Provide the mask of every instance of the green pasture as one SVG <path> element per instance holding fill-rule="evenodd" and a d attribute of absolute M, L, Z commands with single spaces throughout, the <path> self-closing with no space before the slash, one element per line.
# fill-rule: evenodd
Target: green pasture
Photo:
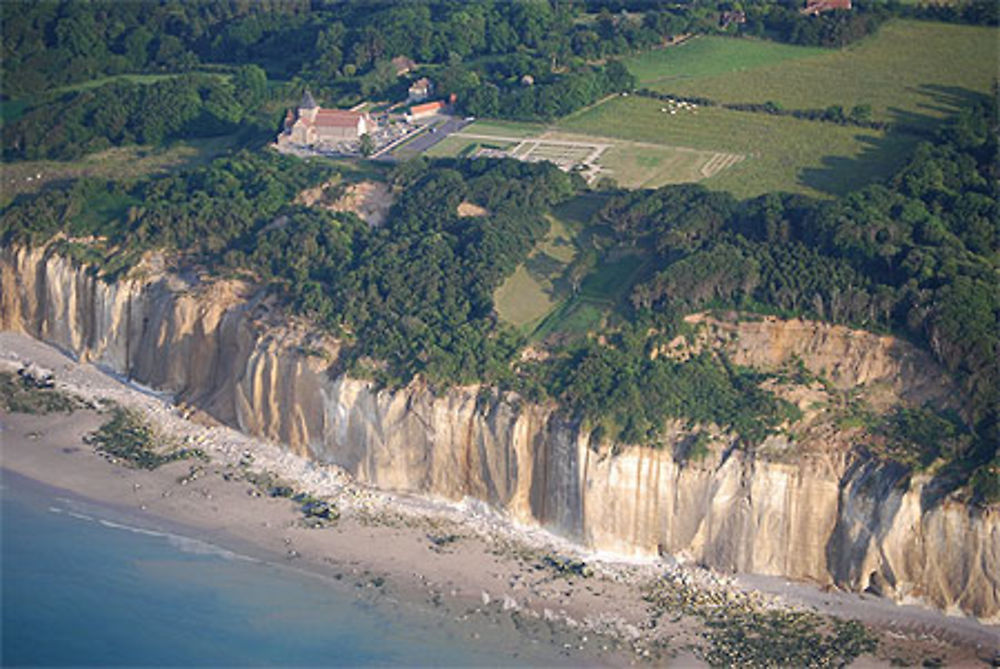
<path fill-rule="evenodd" d="M 1000 37 L 998 28 L 917 21 L 896 20 L 886 24 L 873 36 L 840 50 L 822 50 L 819 54 L 801 58 L 788 58 L 772 64 L 739 71 L 713 72 L 707 65 L 703 73 L 684 78 L 659 80 L 650 87 L 677 94 L 703 97 L 722 102 L 776 102 L 788 109 L 817 108 L 839 105 L 848 110 L 854 105 L 871 104 L 874 119 L 926 127 L 955 111 L 971 92 L 988 93 L 996 77 Z M 723 46 L 728 38 L 716 38 L 705 44 L 723 54 L 733 46 Z M 645 65 L 645 77 L 653 77 L 656 69 Z M 665 55 L 663 77 L 670 76 Z"/>
<path fill-rule="evenodd" d="M 828 50 L 815 47 L 799 47 L 766 40 L 732 38 L 717 36 L 697 36 L 677 45 L 650 51 L 628 58 L 623 62 L 637 78 L 640 86 L 655 90 L 674 91 L 673 84 L 681 80 L 709 77 L 732 73 L 740 73 L 785 62 L 824 54 Z"/>
<path fill-rule="evenodd" d="M 731 192 L 738 197 L 749 197 L 772 191 L 800 192 L 816 196 L 839 195 L 889 175 L 897 168 L 917 139 L 912 136 L 769 115 L 700 107 L 694 111 L 672 115 L 662 112 L 663 104 L 657 100 L 630 96 L 613 98 L 585 113 L 559 122 L 559 129 L 575 133 L 618 138 L 632 141 L 745 155 L 744 160 L 703 181 L 706 186 Z"/>

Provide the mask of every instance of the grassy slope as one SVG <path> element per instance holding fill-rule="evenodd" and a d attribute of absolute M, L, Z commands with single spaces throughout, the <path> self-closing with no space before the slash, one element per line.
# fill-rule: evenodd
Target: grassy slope
<path fill-rule="evenodd" d="M 661 103 L 655 100 L 631 96 L 615 98 L 580 115 L 568 117 L 559 123 L 560 128 L 581 134 L 610 135 L 623 139 L 715 151 L 745 154 L 747 159 L 706 180 L 705 185 L 746 197 L 779 190 L 801 192 L 813 195 L 842 194 L 876 179 L 887 176 L 895 169 L 916 139 L 905 135 L 889 135 L 876 131 L 797 119 L 709 108 L 673 115 L 661 112 Z"/>
<path fill-rule="evenodd" d="M 706 73 L 687 79 L 665 81 L 658 87 L 675 93 L 702 96 L 722 102 L 777 102 L 788 108 L 820 108 L 839 104 L 847 109 L 856 104 L 872 104 L 875 119 L 926 125 L 953 113 L 968 91 L 988 92 L 997 73 L 999 31 L 994 28 L 911 21 L 893 21 L 882 27 L 878 34 L 841 50 L 828 50 L 820 55 L 784 61 L 773 65 L 736 72 Z"/>
<path fill-rule="evenodd" d="M 618 252 L 600 257 L 596 268 L 585 278 L 575 295 L 564 276 L 566 269 L 581 249 L 593 245 L 593 236 L 607 234 L 606 230 L 587 226 L 592 215 L 605 201 L 605 195 L 592 193 L 571 199 L 555 209 L 548 236 L 536 246 L 528 260 L 498 288 L 494 296 L 497 310 L 502 319 L 538 340 L 554 334 L 569 335 L 582 335 L 596 328 L 620 303 L 634 279 L 645 267 L 644 258 Z"/>
<path fill-rule="evenodd" d="M 495 291 L 494 298 L 497 311 L 503 320 L 517 327 L 528 330 L 553 309 L 563 296 L 564 290 L 560 280 L 567 265 L 576 257 L 576 238 L 579 231 L 578 226 L 556 217 L 550 217 L 550 231 L 532 252 L 527 261 L 523 264 Z"/>

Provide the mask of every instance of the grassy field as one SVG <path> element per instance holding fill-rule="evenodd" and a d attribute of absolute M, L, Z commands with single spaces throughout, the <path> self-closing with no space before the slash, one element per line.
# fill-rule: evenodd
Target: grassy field
<path fill-rule="evenodd" d="M 713 36 L 697 36 L 678 45 L 651 51 L 626 59 L 624 63 L 637 78 L 640 86 L 658 90 L 673 91 L 677 81 L 715 76 L 732 73 L 740 73 L 789 61 L 824 54 L 827 50 L 819 48 L 793 46 L 765 40 L 742 39 Z"/>
<path fill-rule="evenodd" d="M 528 332 L 557 305 L 564 296 L 566 289 L 561 280 L 566 268 L 577 255 L 576 239 L 581 225 L 551 216 L 549 233 L 534 249 L 527 260 L 495 292 L 494 299 L 498 313 L 503 320 Z"/>
<path fill-rule="evenodd" d="M 553 335 L 580 336 L 596 328 L 620 305 L 633 281 L 645 268 L 644 258 L 636 252 L 603 254 L 592 272 L 584 279 L 575 293 L 566 277 L 566 270 L 582 249 L 601 247 L 594 238 L 604 238 L 606 243 L 607 229 L 589 224 L 593 214 L 605 202 L 606 194 L 590 193 L 573 199 L 555 208 L 548 234 L 534 249 L 528 259 L 495 291 L 494 300 L 500 317 L 537 341 Z"/>
<path fill-rule="evenodd" d="M 601 156 L 598 162 L 605 174 L 615 180 L 618 185 L 629 188 L 654 188 L 671 184 L 697 182 L 711 175 L 713 162 L 720 152 L 645 142 L 632 142 L 621 139 L 553 131 L 543 134 L 542 138 L 570 141 L 597 141 L 612 144 Z M 736 153 L 731 159 L 736 163 L 744 157 Z"/>
<path fill-rule="evenodd" d="M 536 133 L 528 136 L 526 128 L 521 130 L 519 137 L 525 139 L 538 139 L 543 143 L 540 148 L 523 147 L 518 156 L 528 151 L 536 158 L 571 154 L 581 159 L 591 152 L 591 147 L 575 148 L 544 144 L 544 139 L 579 143 L 584 144 L 610 144 L 597 161 L 602 169 L 602 175 L 613 178 L 619 185 L 629 188 L 647 187 L 652 188 L 670 184 L 696 182 L 743 159 L 742 155 L 652 143 L 639 143 L 617 138 L 558 131 L 547 131 L 541 126 L 528 126 Z M 452 135 L 429 149 L 425 154 L 432 157 L 452 157 L 465 155 L 474 147 L 488 147 L 508 150 L 515 148 L 514 142 Z M 503 131 L 483 123 L 485 129 L 480 129 L 477 121 L 474 133 L 489 136 Z M 498 135 L 498 137 L 510 137 L 514 135 Z M 472 132 L 466 128 L 463 132 Z"/>
<path fill-rule="evenodd" d="M 650 87 L 685 95 L 695 95 L 723 102 L 776 102 L 788 108 L 823 108 L 830 105 L 840 105 L 847 109 L 858 104 L 872 104 L 874 119 L 926 126 L 954 111 L 970 91 L 987 93 L 996 77 L 1000 34 L 996 28 L 898 20 L 884 25 L 877 34 L 842 50 L 824 50 L 819 54 L 801 58 L 789 58 L 770 65 L 749 68 L 744 71 L 714 72 L 707 65 L 702 72 L 682 79 L 670 79 L 669 56 L 663 56 L 663 74 L 657 75 L 652 63 L 642 63 L 644 76 L 650 79 L 661 77 Z M 724 45 L 727 38 L 717 38 L 705 43 L 723 55 L 733 47 Z"/>
<path fill-rule="evenodd" d="M 891 174 L 917 139 L 911 136 L 781 117 L 709 108 L 672 115 L 663 112 L 660 101 L 630 96 L 614 98 L 582 114 L 569 117 L 558 123 L 559 128 L 569 132 L 655 144 L 745 155 L 746 159 L 704 180 L 706 186 L 731 192 L 739 197 L 749 197 L 776 190 L 799 192 L 819 196 L 841 194 Z"/>
<path fill-rule="evenodd" d="M 150 84 L 184 75 L 186 73 L 164 73 L 160 74 L 122 74 L 104 77 L 68 85 L 52 90 L 60 94 L 70 92 L 81 91 L 99 87 L 106 84 L 118 82 L 140 84 Z M 208 73 L 196 71 L 192 74 L 206 75 L 229 79 L 232 75 L 215 72 Z"/>

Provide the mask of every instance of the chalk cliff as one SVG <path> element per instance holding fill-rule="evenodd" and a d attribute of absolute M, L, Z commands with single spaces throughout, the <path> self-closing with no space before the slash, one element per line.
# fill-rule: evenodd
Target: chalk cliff
<path fill-rule="evenodd" d="M 845 436 L 818 422 L 802 432 L 800 444 L 778 436 L 755 454 L 734 447 L 724 434 L 716 432 L 709 458 L 685 463 L 675 447 L 688 436 L 678 424 L 659 449 L 591 443 L 589 433 L 550 406 L 535 405 L 473 388 L 458 388 L 437 396 L 418 383 L 397 391 L 376 391 L 369 383 L 333 373 L 338 343 L 283 318 L 280 310 L 252 287 L 233 281 L 199 282 L 152 271 L 108 285 L 69 260 L 41 249 L 0 250 L 0 328 L 22 331 L 139 382 L 170 391 L 226 423 L 282 443 L 302 455 L 343 466 L 360 480 L 386 489 L 426 494 L 454 500 L 470 497 L 492 504 L 520 523 L 538 525 L 593 549 L 633 555 L 669 553 L 719 569 L 788 576 L 860 591 L 870 587 L 898 600 L 917 599 L 939 608 L 971 614 L 988 621 L 1000 621 L 1000 508 L 976 508 L 948 499 L 929 506 L 924 499 L 926 479 L 858 455 Z M 750 323 L 706 322 L 706 335 L 724 343 L 738 362 L 773 368 L 794 356 L 841 387 L 863 386 L 897 398 L 945 403 L 952 389 L 930 357 L 894 339 L 819 323 L 769 320 Z"/>

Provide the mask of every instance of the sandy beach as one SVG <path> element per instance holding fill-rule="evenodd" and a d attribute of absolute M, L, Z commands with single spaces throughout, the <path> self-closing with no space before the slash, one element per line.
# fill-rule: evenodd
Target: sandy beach
<path fill-rule="evenodd" d="M 651 584 L 668 584 L 671 593 L 704 593 L 705 607 L 719 601 L 766 610 L 807 610 L 865 622 L 879 639 L 878 650 L 860 657 L 855 666 L 884 666 L 894 659 L 918 665 L 932 657 L 952 666 L 984 666 L 1000 651 L 1000 629 L 965 618 L 849 593 L 821 591 L 809 585 L 755 576 L 726 576 L 664 560 L 639 563 L 592 555 L 539 529 L 517 527 L 488 508 L 469 500 L 459 503 L 394 495 L 359 485 L 341 470 L 302 459 L 276 445 L 248 437 L 188 408 L 171 405 L 169 397 L 128 384 L 25 336 L 0 332 L 0 371 L 15 372 L 29 361 L 53 371 L 58 389 L 91 400 L 107 400 L 139 410 L 164 434 L 181 444 L 205 450 L 209 461 L 175 461 L 151 471 L 129 468 L 100 456 L 83 438 L 107 420 L 107 415 L 92 409 L 45 415 L 0 413 L 3 469 L 121 511 L 145 527 L 163 527 L 221 546 L 353 584 L 365 593 L 468 623 L 469 634 L 509 633 L 560 648 L 567 665 L 626 666 L 635 663 L 700 667 L 708 639 L 702 619 L 686 606 L 675 610 L 658 609 L 649 595 Z M 263 481 L 288 485 L 331 503 L 340 517 L 320 528 L 312 527 L 294 502 L 285 497 L 272 497 Z"/>

